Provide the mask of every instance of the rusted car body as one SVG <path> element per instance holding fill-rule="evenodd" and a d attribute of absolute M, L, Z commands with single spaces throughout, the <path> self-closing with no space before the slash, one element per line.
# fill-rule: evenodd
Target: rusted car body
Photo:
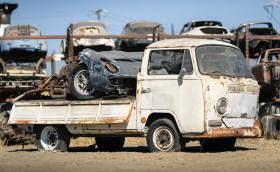
<path fill-rule="evenodd" d="M 38 62 L 41 58 L 45 58 L 45 57 L 47 53 L 47 43 L 45 39 L 19 39 L 15 40 L 11 39 L 12 40 L 1 40 L 0 49 L 1 47 L 1 55 L 0 53 L 1 58 L 5 61 L 27 62 Z M 4 31 L 4 36 L 37 36 L 41 35 L 41 31 L 40 30 L 37 26 L 31 25 L 11 25 L 7 27 L 6 27 Z"/>
<path fill-rule="evenodd" d="M 280 82 L 279 83 L 280 75 L 280 48 L 276 48 L 272 49 L 269 49 L 261 53 L 258 60 L 258 63 L 254 66 L 251 69 L 252 74 L 254 75 L 257 80 L 260 87 L 260 102 L 263 102 L 272 101 L 278 98 L 279 98 Z"/>
<path fill-rule="evenodd" d="M 133 35 L 144 34 L 150 36 L 152 36 L 154 28 L 159 25 L 159 23 L 154 21 L 132 21 L 134 22 L 127 23 L 124 27 L 121 35 Z M 134 38 L 136 39 L 117 39 L 115 42 L 116 50 L 126 51 L 130 52 L 135 51 L 141 51 L 143 52 L 145 48 L 146 47 L 153 42 L 152 38 L 142 39 Z"/>
<path fill-rule="evenodd" d="M 240 36 L 244 36 L 245 34 L 245 27 L 248 26 L 249 36 L 275 36 L 275 37 L 279 36 L 279 34 L 273 27 L 272 23 L 268 22 L 264 22 L 259 21 L 255 22 L 248 22 L 240 24 L 236 29 L 231 30 L 232 34 L 236 34 L 236 30 L 238 30 Z M 270 48 L 280 48 L 280 41 L 274 40 L 259 40 L 255 39 L 253 40 L 249 40 L 249 50 L 251 54 L 251 56 L 256 55 L 257 55 L 263 51 Z M 240 47 L 245 47 L 245 44 L 244 39 L 240 39 L 239 42 Z M 245 49 L 242 49 L 243 53 Z"/>
<path fill-rule="evenodd" d="M 107 51 L 101 52 L 96 52 L 90 49 L 86 49 L 80 53 L 79 59 L 88 66 L 91 84 L 97 91 L 102 92 L 109 92 L 118 91 L 119 94 L 127 94 L 131 91 L 135 93 L 137 75 L 141 67 L 143 55 L 143 53 L 139 52 L 132 53 L 128 52 L 117 51 L 105 52 Z"/>
<path fill-rule="evenodd" d="M 260 109 L 258 115 L 258 117 L 262 125 L 262 134 L 265 138 L 270 139 L 275 139 L 279 140 L 280 138 L 280 102 L 267 102 L 262 104 L 261 103 Z"/>
<path fill-rule="evenodd" d="M 107 51 L 114 50 L 115 46 L 113 41 L 112 39 L 98 38 L 99 39 L 91 38 L 74 38 L 73 40 L 74 52 L 74 56 L 77 56 L 79 52 L 80 52 L 84 49 L 88 48 L 92 49 L 96 51 Z M 82 21 L 80 22 L 76 22 L 72 23 L 73 25 L 73 35 L 109 35 L 106 26 L 103 22 L 97 21 Z M 61 41 L 61 53 L 64 54 L 67 52 L 66 47 L 67 43 L 65 39 Z"/>
<path fill-rule="evenodd" d="M 227 28 L 223 27 L 221 22 L 212 20 L 196 20 L 188 23 L 183 26 L 179 34 L 180 35 L 234 35 L 228 31 Z M 231 43 L 230 42 L 232 41 L 228 39 L 215 39 L 218 40 L 219 40 Z"/>

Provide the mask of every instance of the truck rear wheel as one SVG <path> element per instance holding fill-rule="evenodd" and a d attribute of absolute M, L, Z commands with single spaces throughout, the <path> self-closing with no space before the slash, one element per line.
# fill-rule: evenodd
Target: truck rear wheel
<path fill-rule="evenodd" d="M 184 149 L 186 142 L 186 140 L 179 135 L 176 128 L 171 120 L 164 118 L 166 119 L 159 119 L 153 122 L 150 126 L 148 130 L 147 137 L 146 136 L 148 146 L 151 152 L 169 152 L 180 151 Z"/>
<path fill-rule="evenodd" d="M 232 150 L 234 148 L 236 141 L 236 137 L 232 137 L 230 138 L 220 138 L 210 139 L 200 140 L 200 144 L 201 144 L 203 150 Z"/>
<path fill-rule="evenodd" d="M 97 146 L 100 151 L 119 151 L 123 148 L 125 140 L 125 137 L 97 137 L 95 138 Z"/>
<path fill-rule="evenodd" d="M 83 64 L 79 64 L 75 66 L 71 71 L 68 78 L 68 83 L 69 89 L 72 95 L 76 98 L 80 100 L 81 100 L 93 99 L 98 97 L 102 94 L 100 92 L 96 91 L 94 87 L 91 84 L 89 73 L 89 71 L 85 65 Z"/>
<path fill-rule="evenodd" d="M 69 147 L 70 140 L 70 136 L 71 136 L 69 132 L 66 128 L 65 126 L 60 126 L 50 125 L 48 126 L 42 126 L 38 127 L 36 134 L 36 141 L 37 149 L 40 150 L 52 151 L 67 152 Z"/>

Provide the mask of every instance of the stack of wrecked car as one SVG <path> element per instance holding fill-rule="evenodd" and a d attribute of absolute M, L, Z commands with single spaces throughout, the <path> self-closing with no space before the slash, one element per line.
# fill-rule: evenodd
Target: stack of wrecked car
<path fill-rule="evenodd" d="M 245 30 L 247 25 L 248 27 L 248 35 L 251 36 L 272 36 L 277 37 L 280 35 L 279 34 L 273 27 L 272 23 L 268 22 L 263 22 L 260 21 L 256 22 L 248 22 L 240 24 L 236 29 L 231 30 L 232 34 L 236 34 L 236 30 L 238 30 L 240 36 L 244 36 L 245 34 Z M 265 40 L 251 39 L 253 40 L 249 40 L 249 46 L 250 56 L 257 56 L 263 51 L 270 48 L 280 48 L 280 41 L 276 40 Z M 245 45 L 245 41 L 244 39 L 240 39 L 239 42 L 240 47 L 243 47 L 240 49 L 244 52 Z M 236 44 L 236 40 L 234 40 L 234 44 Z"/>
<path fill-rule="evenodd" d="M 2 94 L 2 98 L 7 98 L 11 97 L 11 94 L 35 89 L 40 85 L 43 79 L 48 75 L 41 70 L 46 68 L 46 64 L 45 59 L 47 51 L 47 44 L 46 40 L 42 39 L 11 39 L 9 40 L 1 40 L 0 68 L 0 93 Z M 5 28 L 4 32 L 4 36 L 20 36 L 37 36 L 41 35 L 41 31 L 38 27 L 31 25 L 10 25 Z"/>
<path fill-rule="evenodd" d="M 87 48 L 89 48 L 96 51 L 107 51 L 114 50 L 115 46 L 113 41 L 112 39 L 98 38 L 97 39 L 93 38 L 74 38 L 73 41 L 73 45 L 74 47 L 73 52 L 74 56 L 76 56 L 82 51 Z M 103 22 L 97 21 L 82 21 L 80 22 L 76 22 L 72 23 L 73 27 L 73 35 L 109 35 L 106 26 Z M 66 45 L 67 43 L 65 39 L 63 39 L 61 43 L 61 52 L 62 54 L 66 54 L 68 50 Z"/>

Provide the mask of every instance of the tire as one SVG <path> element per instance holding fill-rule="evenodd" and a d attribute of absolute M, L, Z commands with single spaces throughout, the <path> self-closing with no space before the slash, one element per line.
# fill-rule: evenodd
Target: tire
<path fill-rule="evenodd" d="M 90 82 L 89 73 L 88 69 L 85 64 L 78 64 L 73 68 L 69 74 L 68 79 L 68 86 L 71 93 L 76 99 L 83 100 L 93 99 L 97 98 L 101 96 L 101 93 L 95 90 L 94 87 L 91 86 Z M 83 89 L 84 86 L 87 89 Z"/>
<path fill-rule="evenodd" d="M 125 140 L 125 137 L 97 137 L 95 138 L 96 144 L 97 146 L 100 151 L 119 151 L 123 148 Z"/>
<path fill-rule="evenodd" d="M 236 138 L 234 137 L 230 137 L 232 138 L 224 138 L 210 139 L 200 140 L 200 144 L 201 144 L 203 150 L 232 150 L 234 147 L 236 142 Z"/>
<path fill-rule="evenodd" d="M 185 148 L 186 140 L 181 137 L 176 128 L 171 120 L 164 118 L 163 119 L 159 119 L 153 122 L 149 127 L 146 139 L 147 140 L 147 144 L 151 152 L 171 152 L 180 151 L 184 149 Z"/>
<path fill-rule="evenodd" d="M 65 126 L 47 125 L 49 126 L 40 126 L 37 128 L 36 135 L 36 141 L 37 149 L 41 151 L 52 151 L 67 152 L 69 148 L 70 141 L 70 137 L 71 135 Z"/>

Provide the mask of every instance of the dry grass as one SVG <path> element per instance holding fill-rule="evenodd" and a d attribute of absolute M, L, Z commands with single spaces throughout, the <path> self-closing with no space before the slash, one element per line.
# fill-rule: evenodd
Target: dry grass
<path fill-rule="evenodd" d="M 89 146 L 95 144 L 95 138 L 93 137 L 80 137 L 76 139 L 71 139 L 70 142 L 70 147 L 74 147 L 85 146 Z"/>

